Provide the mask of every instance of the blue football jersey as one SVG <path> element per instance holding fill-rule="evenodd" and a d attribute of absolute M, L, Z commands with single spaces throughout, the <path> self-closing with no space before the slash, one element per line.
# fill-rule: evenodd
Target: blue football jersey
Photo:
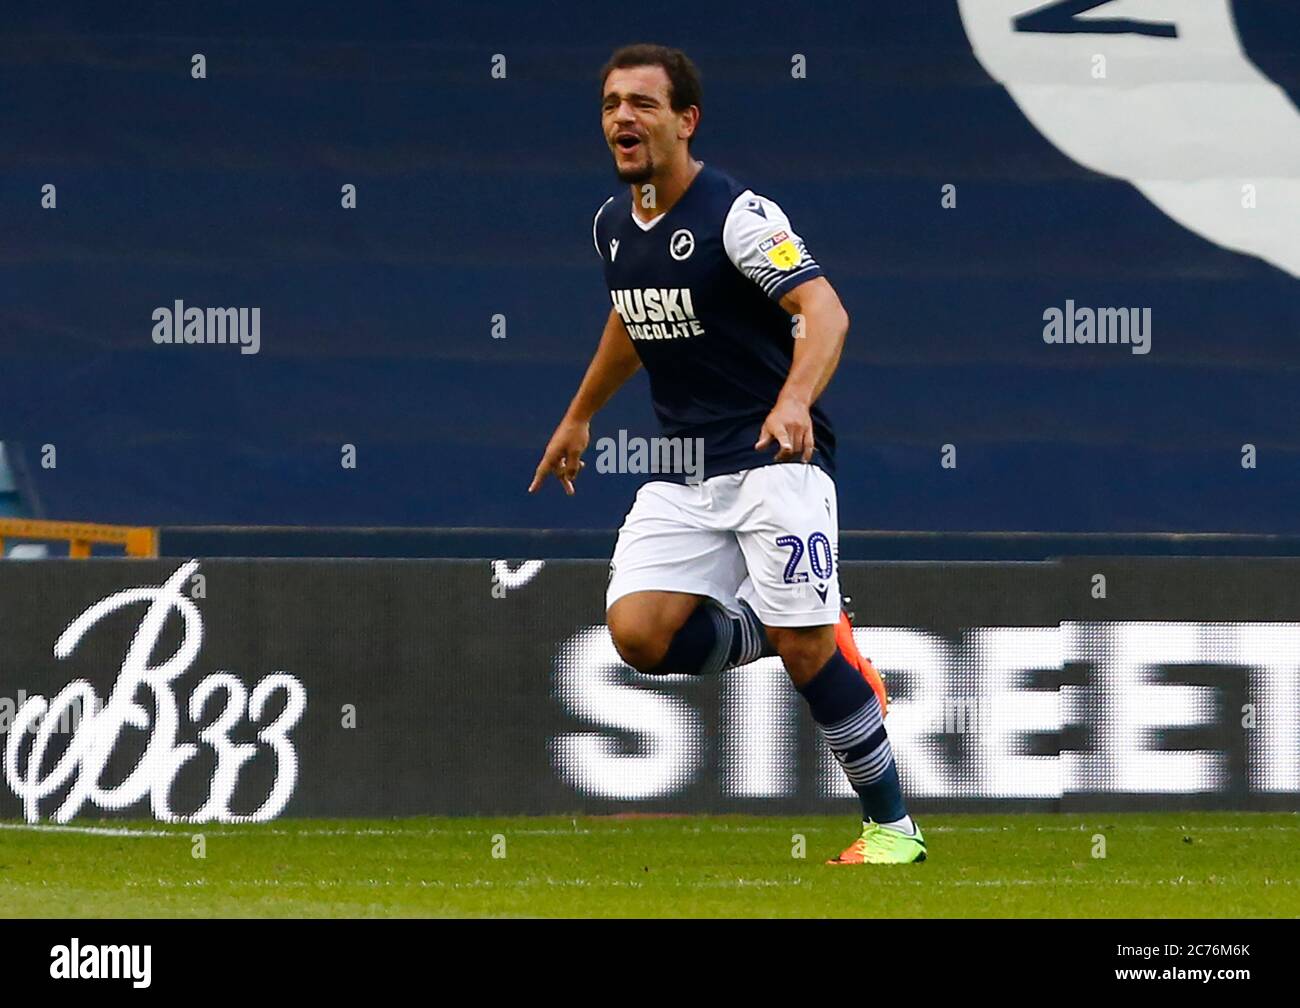
<path fill-rule="evenodd" d="M 823 272 L 776 203 L 745 188 L 726 175 L 705 164 L 676 204 L 647 224 L 633 217 L 630 189 L 610 198 L 596 213 L 592 235 L 603 264 L 613 307 L 622 319 L 648 375 L 654 408 L 665 436 L 703 439 L 704 478 L 772 464 L 775 447 L 754 451 L 763 424 L 788 376 L 794 348 L 793 320 L 778 302 L 788 291 Z M 815 404 L 811 411 L 817 449 L 813 461 L 833 475 L 834 435 L 828 416 Z"/>

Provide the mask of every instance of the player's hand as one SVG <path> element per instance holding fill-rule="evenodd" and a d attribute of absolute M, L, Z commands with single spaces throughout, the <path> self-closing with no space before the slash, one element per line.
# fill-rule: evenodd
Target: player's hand
<path fill-rule="evenodd" d="M 775 462 L 785 462 L 800 459 L 804 462 L 810 462 L 815 448 L 813 428 L 808 405 L 786 397 L 779 397 L 776 404 L 763 423 L 759 439 L 754 447 L 760 451 L 775 442 L 777 448 Z"/>
<path fill-rule="evenodd" d="M 575 493 L 574 481 L 585 464 L 579 458 L 589 443 L 589 423 L 564 419 L 555 430 L 538 465 L 527 492 L 532 493 L 542 486 L 548 475 L 555 475 L 569 496 Z"/>

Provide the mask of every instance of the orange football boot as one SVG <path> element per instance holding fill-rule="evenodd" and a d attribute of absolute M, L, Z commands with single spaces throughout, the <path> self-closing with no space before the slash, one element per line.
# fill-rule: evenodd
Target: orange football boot
<path fill-rule="evenodd" d="M 861 655 L 853 638 L 851 621 L 848 612 L 842 609 L 835 633 L 836 644 L 840 652 L 850 664 L 857 668 L 875 694 L 880 705 L 882 718 L 886 716 L 888 711 L 888 699 L 883 679 L 870 660 Z"/>

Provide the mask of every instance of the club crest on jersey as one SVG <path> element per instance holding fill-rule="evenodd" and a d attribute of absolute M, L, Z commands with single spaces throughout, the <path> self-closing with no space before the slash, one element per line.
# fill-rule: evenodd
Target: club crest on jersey
<path fill-rule="evenodd" d="M 759 243 L 759 250 L 779 269 L 786 270 L 798 265 L 801 259 L 801 254 L 786 230 L 779 230 Z"/>
<path fill-rule="evenodd" d="M 613 307 L 623 321 L 630 337 L 635 340 L 658 340 L 682 338 L 703 334 L 704 330 L 694 311 L 692 295 L 689 288 L 650 288 L 646 289 L 619 289 L 610 291 Z"/>
<path fill-rule="evenodd" d="M 692 232 L 688 229 L 682 228 L 674 232 L 670 238 L 669 247 L 670 254 L 675 261 L 682 261 L 690 257 L 694 250 L 695 240 Z"/>

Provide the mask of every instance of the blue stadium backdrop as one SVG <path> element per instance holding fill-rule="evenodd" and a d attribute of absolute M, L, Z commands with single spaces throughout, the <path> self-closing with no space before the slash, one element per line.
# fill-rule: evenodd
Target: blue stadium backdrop
<path fill-rule="evenodd" d="M 27 509 L 38 516 L 154 523 L 315 523 L 608 529 L 618 524 L 639 478 L 587 474 L 577 499 L 523 494 L 541 448 L 591 353 L 608 306 L 591 240 L 591 214 L 616 187 L 598 128 L 596 70 L 614 46 L 647 37 L 685 47 L 705 74 L 705 106 L 697 153 L 783 204 L 838 288 L 854 320 L 844 364 L 826 400 L 839 429 L 842 524 L 863 529 L 1300 532 L 1300 351 L 1300 15 L 1294 3 L 1265 0 L 927 0 L 913 3 L 657 4 L 652 19 L 611 4 L 562 18 L 550 4 L 494 3 L 251 5 L 77 4 L 7 12 L 0 48 L 0 116 L 7 126 L 0 186 L 0 431 Z M 177 303 L 259 309 L 259 349 L 154 344 L 152 312 Z M 1150 309 L 1149 349 L 1045 343 L 1044 313 L 1068 306 Z M 594 435 L 654 429 L 640 379 L 599 418 Z M 356 446 L 357 469 L 340 467 L 342 445 Z M 939 466 L 942 445 L 955 445 L 957 468 Z M 1242 468 L 1245 444 L 1257 449 L 1257 468 Z M 355 186 L 355 210 L 340 205 L 346 185 Z"/>

